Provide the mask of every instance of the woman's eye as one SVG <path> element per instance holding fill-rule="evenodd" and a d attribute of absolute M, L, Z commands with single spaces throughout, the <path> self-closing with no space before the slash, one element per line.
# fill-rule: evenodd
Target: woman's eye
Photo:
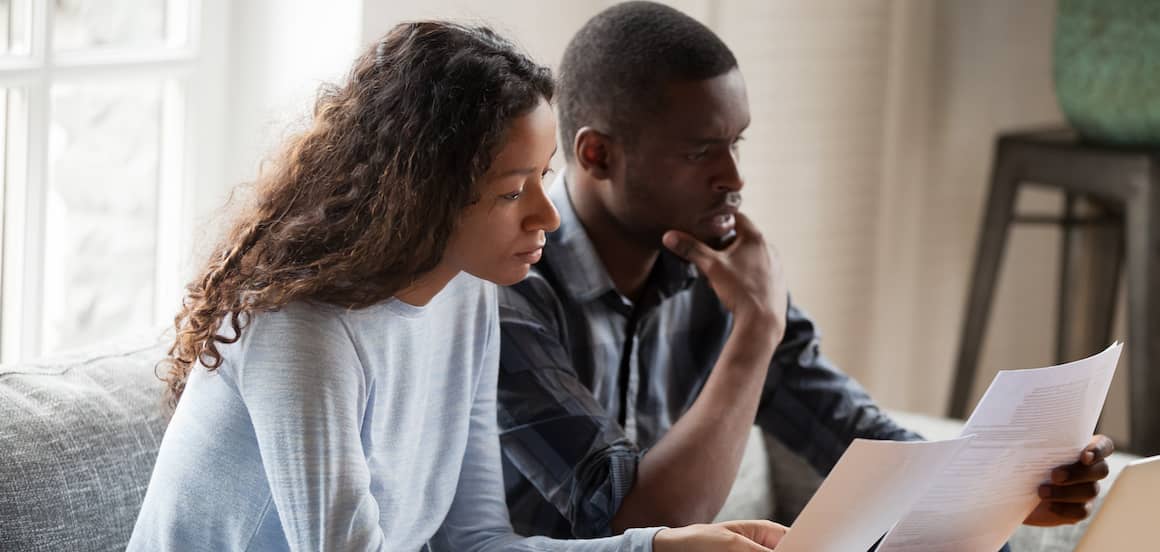
<path fill-rule="evenodd" d="M 549 175 L 554 173 L 555 171 L 551 168 L 546 168 L 541 175 L 541 179 L 545 178 Z"/>
<path fill-rule="evenodd" d="M 701 150 L 696 152 L 690 153 L 685 156 L 689 161 L 698 161 L 704 158 L 707 154 L 709 150 Z"/>
<path fill-rule="evenodd" d="M 515 200 L 519 199 L 520 195 L 521 195 L 522 191 L 515 191 L 510 193 L 502 195 L 501 198 L 509 200 Z"/>

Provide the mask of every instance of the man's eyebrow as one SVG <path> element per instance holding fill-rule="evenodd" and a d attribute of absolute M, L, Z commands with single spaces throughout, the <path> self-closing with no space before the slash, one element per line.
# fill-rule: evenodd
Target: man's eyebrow
<path fill-rule="evenodd" d="M 748 129 L 749 124 L 739 130 L 736 135 L 731 137 L 711 136 L 697 136 L 687 137 L 683 140 L 690 145 L 728 145 L 738 140 Z"/>
<path fill-rule="evenodd" d="M 692 138 L 686 138 L 684 141 L 689 144 L 694 145 L 719 145 L 732 143 L 735 139 L 731 138 L 707 137 L 698 138 L 694 137 Z"/>

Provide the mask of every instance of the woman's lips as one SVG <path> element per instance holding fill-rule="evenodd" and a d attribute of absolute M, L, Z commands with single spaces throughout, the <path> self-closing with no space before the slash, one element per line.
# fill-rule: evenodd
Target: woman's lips
<path fill-rule="evenodd" d="M 543 247 L 539 247 L 532 250 L 518 253 L 515 256 L 523 262 L 527 264 L 533 264 L 539 261 L 542 255 Z"/>

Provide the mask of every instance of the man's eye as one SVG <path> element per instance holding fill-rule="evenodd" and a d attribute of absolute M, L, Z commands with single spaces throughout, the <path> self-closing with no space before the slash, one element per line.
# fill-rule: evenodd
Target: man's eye
<path fill-rule="evenodd" d="M 685 156 L 687 160 L 694 161 L 698 161 L 704 158 L 707 154 L 709 150 L 699 150 L 699 151 L 687 154 Z"/>
<path fill-rule="evenodd" d="M 521 195 L 522 191 L 515 191 L 510 193 L 502 195 L 501 198 L 509 200 L 518 200 Z"/>

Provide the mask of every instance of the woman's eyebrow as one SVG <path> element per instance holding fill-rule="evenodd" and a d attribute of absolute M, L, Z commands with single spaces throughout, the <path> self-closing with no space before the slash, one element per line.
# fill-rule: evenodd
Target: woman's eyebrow
<path fill-rule="evenodd" d="M 499 174 L 499 177 L 517 176 L 521 176 L 530 175 L 538 170 L 534 167 L 522 167 L 505 171 Z"/>
<path fill-rule="evenodd" d="M 499 174 L 499 177 L 520 176 L 530 175 L 541 171 L 540 167 L 519 167 L 521 168 L 516 168 L 505 171 Z M 549 162 L 555 156 L 558 151 L 558 145 L 548 157 Z"/>

